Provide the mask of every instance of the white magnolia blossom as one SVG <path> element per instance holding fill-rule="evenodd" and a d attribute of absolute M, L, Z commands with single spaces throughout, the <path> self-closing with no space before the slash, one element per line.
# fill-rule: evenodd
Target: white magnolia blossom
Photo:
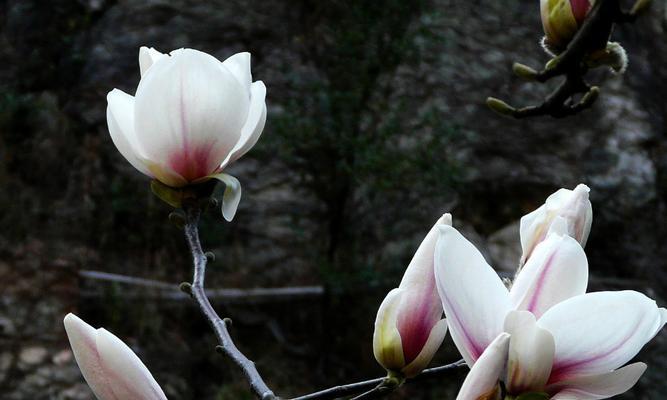
<path fill-rule="evenodd" d="M 642 294 L 634 291 L 586 293 L 588 270 L 585 254 L 579 243 L 567 234 L 567 222 L 562 217 L 556 218 L 544 240 L 539 242 L 509 291 L 475 246 L 451 226 L 441 225 L 441 234 L 435 250 L 435 276 L 452 337 L 463 358 L 472 369 L 456 400 L 489 400 L 499 398 L 498 381 L 503 380 L 510 396 L 516 396 L 527 393 L 545 393 L 548 398 L 562 400 L 604 399 L 626 391 L 638 380 L 646 367 L 640 363 L 623 367 L 664 325 L 667 319 L 667 311 Z"/>
<path fill-rule="evenodd" d="M 555 220 L 559 217 L 565 220 L 568 235 L 576 239 L 584 248 L 591 228 L 593 214 L 589 195 L 590 189 L 585 184 L 579 184 L 574 190 L 560 189 L 548 197 L 545 203 L 534 211 L 522 217 L 520 223 L 520 232 L 521 244 L 523 252 L 521 261 L 522 265 L 528 260 L 535 248 L 546 236 Z"/>
<path fill-rule="evenodd" d="M 117 337 L 103 328 L 95 329 L 70 312 L 64 319 L 65 328 L 75 358 L 86 381 L 99 400 L 166 400 L 166 396 L 149 371 L 133 351 Z"/>
<path fill-rule="evenodd" d="M 224 182 L 228 189 L 222 214 L 230 221 L 238 205 L 241 189 L 237 179 L 221 172 L 230 164 L 242 156 L 255 145 L 265 125 L 267 111 L 265 101 L 266 89 L 262 81 L 252 82 L 249 53 L 238 53 L 221 62 L 211 55 L 192 49 L 173 50 L 169 55 L 142 46 L 139 53 L 141 79 L 134 97 L 115 88 L 107 96 L 107 121 L 112 140 L 121 154 L 139 171 L 171 187 L 181 187 L 215 178 Z"/>
<path fill-rule="evenodd" d="M 380 306 L 375 323 L 373 342 L 374 355 L 379 363 L 389 371 L 399 372 L 409 378 L 419 374 L 430 362 L 443 341 L 447 331 L 447 321 L 442 319 L 443 309 L 436 286 L 434 271 L 434 253 L 439 234 L 438 226 L 442 224 L 451 225 L 451 214 L 445 214 L 438 220 L 425 237 L 407 268 L 399 287 L 390 291 Z"/>

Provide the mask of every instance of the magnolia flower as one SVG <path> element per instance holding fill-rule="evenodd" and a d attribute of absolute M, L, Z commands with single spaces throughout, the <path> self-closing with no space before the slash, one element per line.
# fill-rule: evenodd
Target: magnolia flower
<path fill-rule="evenodd" d="M 584 400 L 605 399 L 625 392 L 633 387 L 646 369 L 646 364 L 639 362 L 623 366 L 635 356 L 645 344 L 661 330 L 667 320 L 667 310 L 657 307 L 655 302 L 640 293 L 632 291 L 589 293 L 571 298 L 556 305 L 538 319 L 530 311 L 512 311 L 505 318 L 504 329 L 482 354 L 472 368 L 459 393 L 457 400 L 482 400 L 499 399 L 499 381 L 504 382 L 507 398 L 566 400 Z"/>
<path fill-rule="evenodd" d="M 86 381 L 98 399 L 103 400 L 166 400 L 166 396 L 149 371 L 137 356 L 130 348 L 114 335 L 102 328 L 96 330 L 75 315 L 70 313 L 64 319 L 64 324 L 75 358 Z"/>
<path fill-rule="evenodd" d="M 545 34 L 545 45 L 550 49 L 557 53 L 565 49 L 577 32 L 595 3 L 595 0 L 540 0 L 541 14 L 542 22 Z"/>
<path fill-rule="evenodd" d="M 442 319 L 443 308 L 437 291 L 434 273 L 433 255 L 438 237 L 438 225 L 451 225 L 451 214 L 445 214 L 437 222 L 425 237 L 407 268 L 399 287 L 390 291 L 380 306 L 375 323 L 373 342 L 374 354 L 378 362 L 388 371 L 398 373 L 405 377 L 412 377 L 420 373 L 430 362 L 445 337 L 447 330 L 446 320 Z"/>
<path fill-rule="evenodd" d="M 559 217 L 547 234 L 546 239 L 537 245 L 532 255 L 514 281 L 512 288 L 508 290 L 494 270 L 489 266 L 480 252 L 454 228 L 444 224 L 440 226 L 440 237 L 435 248 L 435 277 L 452 338 L 467 364 L 471 367 L 482 353 L 499 334 L 504 331 L 503 326 L 507 314 L 514 310 L 526 310 L 539 317 L 557 304 L 569 298 L 585 293 L 588 279 L 588 265 L 585 253 L 579 243 L 567 234 L 565 221 Z"/>
<path fill-rule="evenodd" d="M 575 239 L 584 247 L 588 238 L 592 222 L 592 207 L 589 197 L 589 188 L 583 184 L 579 184 L 574 190 L 560 189 L 548 197 L 545 203 L 534 211 L 522 217 L 520 223 L 520 235 L 523 254 L 521 260 L 522 265 L 526 262 L 535 248 L 545 237 L 554 221 L 559 217 L 565 220 L 567 228 L 567 234 Z"/>
<path fill-rule="evenodd" d="M 134 97 L 117 89 L 112 90 L 107 96 L 107 121 L 112 140 L 121 154 L 139 171 L 171 187 L 181 187 L 215 178 L 224 182 L 227 187 L 223 209 L 224 218 L 231 220 L 237 208 L 241 190 L 237 179 L 221 171 L 252 148 L 261 134 L 266 120 L 265 87 L 262 81 L 252 82 L 249 53 L 238 53 L 221 62 L 212 56 L 193 49 L 174 50 L 168 55 L 142 46 L 139 53 L 141 79 Z"/>

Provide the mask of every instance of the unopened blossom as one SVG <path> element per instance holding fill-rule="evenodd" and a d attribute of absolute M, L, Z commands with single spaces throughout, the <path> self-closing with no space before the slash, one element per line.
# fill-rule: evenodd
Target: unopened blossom
<path fill-rule="evenodd" d="M 374 354 L 378 362 L 391 373 L 397 373 L 404 377 L 412 377 L 420 373 L 430 362 L 443 341 L 447 331 L 446 320 L 442 319 L 443 308 L 438 293 L 434 273 L 434 253 L 439 234 L 438 225 L 451 225 L 451 215 L 445 214 L 436 223 L 425 237 L 407 268 L 399 287 L 391 290 L 380 306 L 376 320 L 373 341 Z"/>
<path fill-rule="evenodd" d="M 507 399 L 521 398 L 561 400 L 584 400 L 605 399 L 624 393 L 634 386 L 646 369 L 646 364 L 639 362 L 626 365 L 663 327 L 667 319 L 667 310 L 657 307 L 656 302 L 635 291 L 589 293 L 571 298 L 556 305 L 538 319 L 530 311 L 512 311 L 505 318 L 504 329 L 482 354 L 472 368 L 459 393 L 457 400 L 482 400 L 499 399 L 499 382 L 504 383 Z"/>
<path fill-rule="evenodd" d="M 592 207 L 589 197 L 590 189 L 585 184 L 580 184 L 573 190 L 562 188 L 555 192 L 547 198 L 545 203 L 537 209 L 521 218 L 520 225 L 520 237 L 523 254 L 521 260 L 521 264 L 525 263 L 539 243 L 544 240 L 554 221 L 560 217 L 565 221 L 568 235 L 576 239 L 584 248 L 590 232 L 593 216 Z"/>
<path fill-rule="evenodd" d="M 545 34 L 545 44 L 548 48 L 559 52 L 565 49 L 580 28 L 595 3 L 595 0 L 541 0 L 540 2 L 542 23 Z"/>
<path fill-rule="evenodd" d="M 75 358 L 86 381 L 99 400 L 166 400 L 164 393 L 149 371 L 133 351 L 118 338 L 103 328 L 95 329 L 70 312 L 64 319 L 65 329 Z"/>
<path fill-rule="evenodd" d="M 211 55 L 192 49 L 180 49 L 164 55 L 153 48 L 141 47 L 139 54 L 141 78 L 134 97 L 115 88 L 107 96 L 107 121 L 112 140 L 121 154 L 139 171 L 171 187 L 178 188 L 215 178 L 224 182 L 228 189 L 222 214 L 231 221 L 240 198 L 240 185 L 237 179 L 224 173 L 224 169 L 252 148 L 261 134 L 266 120 L 265 87 L 262 81 L 252 82 L 249 53 L 238 53 L 221 62 Z"/>

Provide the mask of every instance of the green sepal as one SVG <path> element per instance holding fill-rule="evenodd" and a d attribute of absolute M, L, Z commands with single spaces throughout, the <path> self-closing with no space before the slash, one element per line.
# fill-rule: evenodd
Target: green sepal
<path fill-rule="evenodd" d="M 175 208 L 181 208 L 184 197 L 183 190 L 181 189 L 173 188 L 162 183 L 156 180 L 152 180 L 150 186 L 153 193 L 159 198 L 166 203 Z"/>

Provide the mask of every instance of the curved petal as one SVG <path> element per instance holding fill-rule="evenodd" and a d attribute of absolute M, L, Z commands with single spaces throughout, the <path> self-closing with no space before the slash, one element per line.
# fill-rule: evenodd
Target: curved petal
<path fill-rule="evenodd" d="M 590 375 L 608 372 L 622 366 L 635 356 L 646 343 L 655 336 L 665 323 L 664 317 L 665 309 L 659 309 L 654 301 L 640 293 L 632 291 L 590 293 L 574 297 L 558 304 L 546 312 L 538 321 L 538 325 L 550 331 L 554 337 L 556 346 L 554 364 L 549 382 L 553 383 L 583 375 Z"/>
<path fill-rule="evenodd" d="M 255 145 L 262 133 L 266 122 L 267 114 L 267 108 L 265 102 L 266 92 L 266 88 L 262 80 L 252 83 L 250 90 L 251 94 L 250 103 L 247 120 L 241 131 L 241 136 L 234 148 L 225 161 L 221 164 L 220 169 L 235 161 L 241 157 L 251 149 Z"/>
<path fill-rule="evenodd" d="M 453 227 L 446 225 L 440 225 L 440 237 L 436 245 L 435 256 L 435 275 L 438 289 L 453 340 L 467 363 L 472 366 L 485 349 L 503 330 L 504 319 L 511 308 L 507 289 L 493 269 L 488 265 L 479 251 Z"/>
<path fill-rule="evenodd" d="M 500 392 L 498 381 L 505 367 L 509 349 L 510 335 L 506 333 L 502 333 L 496 337 L 479 358 L 478 362 L 472 367 L 463 384 L 456 399 L 457 400 L 490 400 L 499 398 Z"/>
<path fill-rule="evenodd" d="M 141 46 L 139 53 L 139 57 L 140 73 L 142 78 L 155 62 L 169 56 L 158 51 L 153 48 L 149 48 L 145 46 Z"/>
<path fill-rule="evenodd" d="M 238 141 L 248 115 L 249 99 L 247 93 L 232 73 L 220 67 L 220 62 L 210 55 L 190 49 L 171 52 L 172 56 L 152 65 L 149 72 L 142 79 L 137 91 L 135 106 L 135 128 L 140 134 L 138 138 L 147 157 L 159 165 L 165 165 L 190 182 L 214 173 Z"/>
<path fill-rule="evenodd" d="M 251 66 L 251 55 L 247 52 L 240 52 L 231 56 L 221 63 L 221 64 L 231 72 L 245 89 L 249 94 L 252 81 Z"/>
<path fill-rule="evenodd" d="M 530 392 L 542 392 L 549 378 L 552 368 L 555 346 L 553 336 L 547 331 L 537 326 L 535 316 L 527 311 L 512 311 L 507 316 L 505 323 L 505 331 L 511 335 L 508 357 L 506 385 L 509 394 L 518 394 Z"/>
<path fill-rule="evenodd" d="M 237 178 L 227 174 L 219 173 L 210 177 L 223 182 L 226 186 L 223 196 L 222 207 L 222 212 L 223 216 L 228 222 L 232 222 L 240 202 L 242 191 L 240 183 Z"/>
<path fill-rule="evenodd" d="M 165 400 L 166 396 L 149 371 L 133 351 L 123 342 L 118 338 L 104 329 L 98 329 L 97 342 L 97 346 L 99 353 L 102 367 L 113 384 L 114 399 L 159 400 Z"/>
<path fill-rule="evenodd" d="M 117 89 L 113 89 L 107 96 L 107 100 L 108 104 L 106 112 L 108 127 L 112 141 L 121 154 L 134 168 L 146 175 L 153 177 L 153 175 L 143 161 L 145 157 L 141 151 L 134 126 L 135 116 L 134 112 L 135 98 Z"/>
<path fill-rule="evenodd" d="M 585 293 L 588 281 L 588 262 L 584 251 L 579 243 L 569 236 L 556 233 L 550 233 L 545 240 L 536 246 L 534 251 L 515 280 L 510 291 L 510 297 L 513 307 L 519 310 L 526 310 L 531 312 L 538 318 L 554 305 L 569 298 Z"/>
<path fill-rule="evenodd" d="M 587 400 L 606 399 L 626 392 L 634 386 L 647 368 L 646 364 L 638 362 L 607 373 L 596 375 L 583 376 L 557 383 L 548 389 L 550 392 L 557 391 L 551 400 Z"/>
<path fill-rule="evenodd" d="M 97 335 L 97 331 L 75 315 L 70 313 L 64 319 L 64 326 L 74 355 L 77 363 L 87 383 L 99 400 L 111 400 L 116 398 L 113 392 L 108 378 L 101 364 L 100 356 L 98 352 L 96 339 Z"/>
<path fill-rule="evenodd" d="M 445 319 L 442 319 L 435 324 L 432 329 L 425 344 L 423 346 L 420 352 L 415 359 L 402 369 L 403 374 L 408 378 L 414 377 L 427 367 L 440 347 L 447 333 L 447 323 Z"/>
<path fill-rule="evenodd" d="M 381 304 L 376 317 L 373 339 L 373 347 L 374 355 L 379 364 L 388 370 L 401 370 L 405 365 L 400 334 L 396 326 L 396 321 L 403 290 L 396 288 L 389 292 Z"/>

